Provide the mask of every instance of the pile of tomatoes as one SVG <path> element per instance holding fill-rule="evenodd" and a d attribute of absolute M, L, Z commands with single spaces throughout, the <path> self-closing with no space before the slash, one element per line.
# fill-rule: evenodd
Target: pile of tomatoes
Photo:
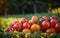
<path fill-rule="evenodd" d="M 45 32 L 49 34 L 56 32 L 60 32 L 60 28 L 59 30 L 60 26 L 60 25 L 59 21 L 60 23 L 60 18 L 56 16 L 52 16 L 49 18 L 46 16 L 42 16 L 42 18 L 40 18 L 37 16 L 31 16 L 33 17 L 29 20 L 26 18 L 22 18 L 18 21 L 14 21 L 11 26 L 10 28 L 6 28 L 5 32 L 6 30 L 6 32 L 13 31 L 24 32 L 29 33 L 40 32 L 42 32 L 40 31 Z"/>

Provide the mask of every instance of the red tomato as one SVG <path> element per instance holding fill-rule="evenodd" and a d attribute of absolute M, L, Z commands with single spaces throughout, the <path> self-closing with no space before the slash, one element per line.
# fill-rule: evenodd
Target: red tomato
<path fill-rule="evenodd" d="M 54 33 L 54 29 L 50 28 L 46 30 L 47 31 L 45 32 L 49 34 Z"/>
<path fill-rule="evenodd" d="M 52 17 L 49 18 L 51 19 L 56 19 L 57 17 L 56 16 L 52 16 Z"/>
<path fill-rule="evenodd" d="M 20 23 L 17 23 L 12 26 L 12 27 L 14 31 L 21 31 L 22 29 L 22 25 L 21 27 Z"/>
<path fill-rule="evenodd" d="M 18 23 L 18 21 L 14 21 L 12 24 L 12 26 L 17 23 Z"/>
<path fill-rule="evenodd" d="M 29 21 L 27 20 L 29 19 L 23 18 L 21 18 L 19 22 L 19 23 L 23 23 L 22 24 Z"/>
<path fill-rule="evenodd" d="M 50 22 L 51 27 L 53 27 L 53 29 L 58 21 L 55 19 L 51 19 Z"/>
<path fill-rule="evenodd" d="M 11 30 L 11 28 L 7 28 L 3 31 L 6 32 L 12 31 Z"/>
<path fill-rule="evenodd" d="M 20 26 L 21 24 L 23 28 L 23 24 L 26 22 L 28 22 L 28 19 L 26 18 L 21 18 L 19 22 L 20 24 Z"/>
<path fill-rule="evenodd" d="M 50 23 L 47 21 L 43 21 L 42 24 L 42 29 L 46 30 L 50 27 Z"/>
<path fill-rule="evenodd" d="M 23 25 L 23 29 L 26 28 L 30 28 L 29 22 L 25 22 Z"/>
<path fill-rule="evenodd" d="M 33 20 L 29 20 L 30 28 L 34 23 L 34 21 Z"/>
<path fill-rule="evenodd" d="M 55 26 L 55 30 L 56 32 L 60 32 L 60 23 L 57 23 Z"/>
<path fill-rule="evenodd" d="M 42 25 L 42 21 L 40 20 L 39 19 L 38 23 L 41 27 Z"/>

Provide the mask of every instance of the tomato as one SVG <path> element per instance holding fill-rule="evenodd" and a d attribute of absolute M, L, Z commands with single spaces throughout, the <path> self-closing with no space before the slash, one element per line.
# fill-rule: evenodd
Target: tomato
<path fill-rule="evenodd" d="M 25 30 L 24 28 L 22 32 L 31 33 L 30 29 L 25 28 Z"/>
<path fill-rule="evenodd" d="M 55 30 L 56 32 L 60 32 L 60 23 L 57 23 L 55 26 Z"/>
<path fill-rule="evenodd" d="M 30 29 L 31 29 L 31 31 L 32 33 L 37 32 L 41 30 L 41 27 L 37 24 L 33 24 Z"/>
<path fill-rule="evenodd" d="M 40 20 L 39 19 L 38 23 L 41 27 L 42 25 L 42 21 Z"/>
<path fill-rule="evenodd" d="M 11 28 L 12 31 L 15 31 L 13 30 L 15 29 Z"/>
<path fill-rule="evenodd" d="M 11 28 L 8 28 L 4 29 L 4 32 L 7 32 L 11 31 Z"/>
<path fill-rule="evenodd" d="M 34 21 L 33 20 L 29 20 L 30 28 L 34 23 Z"/>
<path fill-rule="evenodd" d="M 14 21 L 12 24 L 12 26 L 17 23 L 18 23 L 18 21 Z"/>
<path fill-rule="evenodd" d="M 59 21 L 55 19 L 51 19 L 50 22 L 51 27 L 53 27 L 54 28 L 56 24 L 56 23 Z"/>
<path fill-rule="evenodd" d="M 13 25 L 12 28 L 14 31 L 19 31 L 19 33 L 22 29 L 22 25 L 21 27 L 20 23 L 17 23 Z"/>
<path fill-rule="evenodd" d="M 47 31 L 45 32 L 49 34 L 54 33 L 54 29 L 50 28 L 46 30 Z"/>
<path fill-rule="evenodd" d="M 42 29 L 47 30 L 49 27 L 50 29 L 50 23 L 47 21 L 43 21 L 42 24 Z"/>
<path fill-rule="evenodd" d="M 43 19 L 46 21 L 48 21 L 48 17 L 47 16 L 43 16 Z"/>
<path fill-rule="evenodd" d="M 50 21 L 52 19 L 56 19 L 57 17 L 56 16 L 52 16 L 51 18 L 50 16 Z"/>
<path fill-rule="evenodd" d="M 23 29 L 26 28 L 30 28 L 29 22 L 25 22 L 23 25 Z"/>
<path fill-rule="evenodd" d="M 20 23 L 22 24 L 29 21 L 28 20 L 27 18 L 21 18 L 19 22 Z"/>
<path fill-rule="evenodd" d="M 34 20 L 32 21 L 37 22 L 39 20 L 38 16 L 32 16 L 31 20 Z"/>

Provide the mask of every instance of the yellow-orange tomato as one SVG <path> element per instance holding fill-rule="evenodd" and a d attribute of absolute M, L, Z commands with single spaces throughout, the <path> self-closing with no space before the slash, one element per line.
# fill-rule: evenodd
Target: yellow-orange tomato
<path fill-rule="evenodd" d="M 33 24 L 30 29 L 31 29 L 32 34 L 33 32 L 37 32 L 41 30 L 41 27 L 37 24 Z"/>
<path fill-rule="evenodd" d="M 30 29 L 26 29 L 28 28 L 22 30 L 24 31 L 22 32 L 31 33 Z"/>
<path fill-rule="evenodd" d="M 35 22 L 38 21 L 38 16 L 32 16 L 32 20 Z"/>

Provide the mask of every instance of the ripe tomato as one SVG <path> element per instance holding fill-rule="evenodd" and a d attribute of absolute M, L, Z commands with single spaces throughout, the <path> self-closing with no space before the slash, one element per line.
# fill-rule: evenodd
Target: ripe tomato
<path fill-rule="evenodd" d="M 50 22 L 51 27 L 53 27 L 53 29 L 58 21 L 55 19 L 51 19 Z"/>
<path fill-rule="evenodd" d="M 47 30 L 49 27 L 50 29 L 50 23 L 47 21 L 43 21 L 42 24 L 42 29 Z"/>
<path fill-rule="evenodd" d="M 34 23 L 34 21 L 33 20 L 29 20 L 30 28 Z"/>
<path fill-rule="evenodd" d="M 60 32 L 60 23 L 57 23 L 55 26 L 55 30 L 56 32 Z"/>
<path fill-rule="evenodd" d="M 22 24 L 29 21 L 28 20 L 27 18 L 21 18 L 19 22 L 20 23 Z"/>
<path fill-rule="evenodd" d="M 26 28 L 30 28 L 29 22 L 25 22 L 23 25 L 23 29 Z"/>
<path fill-rule="evenodd" d="M 54 29 L 50 28 L 46 30 L 47 31 L 45 32 L 49 34 L 54 33 Z"/>
<path fill-rule="evenodd" d="M 32 16 L 31 20 L 34 20 L 32 21 L 37 22 L 39 20 L 38 16 Z"/>
<path fill-rule="evenodd" d="M 26 29 L 28 28 L 22 30 L 24 31 L 22 32 L 31 33 L 30 29 Z"/>
<path fill-rule="evenodd" d="M 7 32 L 11 31 L 11 28 L 8 28 L 4 29 L 4 32 Z"/>
<path fill-rule="evenodd" d="M 18 23 L 18 21 L 14 21 L 12 24 L 12 26 L 17 23 Z"/>
<path fill-rule="evenodd" d="M 20 23 L 17 23 L 12 26 L 12 27 L 14 31 L 21 31 L 22 29 L 22 25 L 21 27 Z"/>
<path fill-rule="evenodd" d="M 42 25 L 42 21 L 40 20 L 39 19 L 38 23 L 41 27 Z"/>
<path fill-rule="evenodd" d="M 48 17 L 47 16 L 43 16 L 43 19 L 46 21 L 48 21 Z"/>
<path fill-rule="evenodd" d="M 41 27 L 37 24 L 33 24 L 30 29 L 31 29 L 31 31 L 32 33 L 37 32 L 41 30 Z"/>
<path fill-rule="evenodd" d="M 57 17 L 56 16 L 52 16 L 51 18 L 50 16 L 50 21 L 52 19 L 56 19 Z"/>

